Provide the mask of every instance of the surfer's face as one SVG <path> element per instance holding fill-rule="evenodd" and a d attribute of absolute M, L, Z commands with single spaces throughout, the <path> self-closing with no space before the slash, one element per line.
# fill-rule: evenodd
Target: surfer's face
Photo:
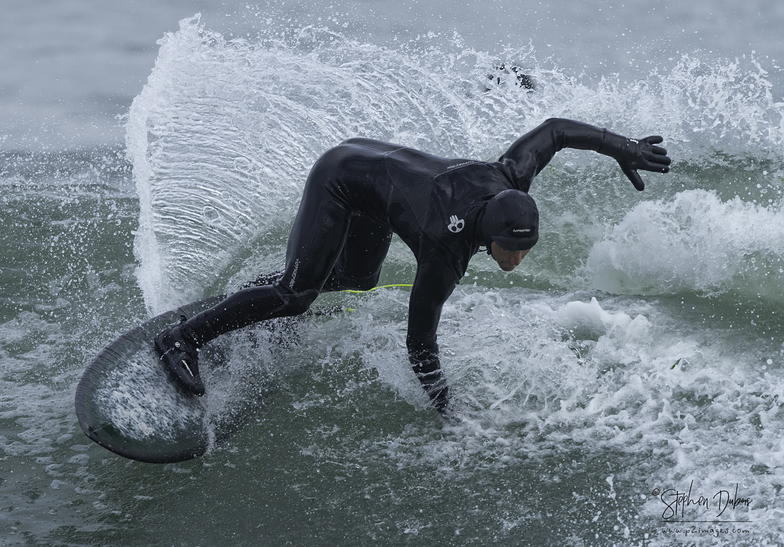
<path fill-rule="evenodd" d="M 508 272 L 514 270 L 521 262 L 524 257 L 529 253 L 530 249 L 519 251 L 508 251 L 503 249 L 494 242 L 491 242 L 491 255 L 496 261 L 502 270 Z"/>

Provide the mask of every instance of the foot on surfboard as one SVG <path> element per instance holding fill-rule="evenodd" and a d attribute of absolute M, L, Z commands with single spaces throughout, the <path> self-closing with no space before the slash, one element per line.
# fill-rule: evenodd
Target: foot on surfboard
<path fill-rule="evenodd" d="M 155 347 L 168 374 L 188 393 L 201 396 L 205 393 L 205 388 L 199 374 L 197 346 L 192 337 L 187 334 L 182 327 L 178 325 L 159 334 L 155 341 Z"/>

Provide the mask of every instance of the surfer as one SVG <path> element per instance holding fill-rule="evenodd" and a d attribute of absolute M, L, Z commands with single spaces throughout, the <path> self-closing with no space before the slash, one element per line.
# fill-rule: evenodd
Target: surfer
<path fill-rule="evenodd" d="M 414 253 L 418 268 L 410 295 L 407 338 L 408 360 L 435 408 L 443 413 L 447 409 L 448 389 L 441 372 L 436 334 L 442 307 L 464 275 L 471 257 L 484 248 L 504 272 L 513 270 L 539 240 L 538 208 L 528 193 L 532 181 L 560 149 L 570 148 L 595 151 L 613 158 L 638 191 L 645 187 L 638 170 L 667 173 L 671 162 L 658 136 L 635 140 L 584 123 L 563 119 L 550 119 L 518 139 L 496 162 L 443 158 L 401 146 L 364 138 L 352 138 L 327 151 L 312 167 L 288 241 L 285 272 L 261 277 L 256 283 L 233 294 L 219 304 L 160 334 L 154 342 L 166 370 L 185 390 L 199 396 L 205 392 L 198 370 L 198 349 L 217 336 L 266 319 L 304 314 L 320 292 L 349 289 L 366 290 L 375 287 L 393 235 L 397 234 Z"/>

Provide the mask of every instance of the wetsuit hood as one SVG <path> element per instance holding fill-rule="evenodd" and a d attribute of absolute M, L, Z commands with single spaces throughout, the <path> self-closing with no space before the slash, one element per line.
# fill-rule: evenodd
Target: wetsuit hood
<path fill-rule="evenodd" d="M 538 209 L 533 199 L 525 192 L 519 190 L 511 189 L 500 192 L 487 202 L 480 224 L 483 237 L 488 249 L 493 241 L 503 249 L 509 251 L 527 250 L 533 247 L 539 239 L 538 228 L 539 220 Z"/>

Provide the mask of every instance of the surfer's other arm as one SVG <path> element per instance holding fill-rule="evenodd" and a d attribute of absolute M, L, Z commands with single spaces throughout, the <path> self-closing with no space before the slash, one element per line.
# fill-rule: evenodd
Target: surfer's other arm
<path fill-rule="evenodd" d="M 640 139 L 633 139 L 584 123 L 566 119 L 551 118 L 518 139 L 499 159 L 517 181 L 522 190 L 528 191 L 532 180 L 549 163 L 556 153 L 564 148 L 591 150 L 614 158 L 637 190 L 642 191 L 645 185 L 637 171 L 642 170 L 663 173 L 668 173 L 671 161 L 664 148 L 656 146 L 664 140 L 659 136 L 651 136 Z"/>
<path fill-rule="evenodd" d="M 453 291 L 457 282 L 450 270 L 439 266 L 440 260 L 420 263 L 410 297 L 409 306 L 408 331 L 406 341 L 410 363 L 419 381 L 429 397 L 434 408 L 443 413 L 447 407 L 449 391 L 442 373 L 438 354 L 437 331 L 443 306 Z"/>

